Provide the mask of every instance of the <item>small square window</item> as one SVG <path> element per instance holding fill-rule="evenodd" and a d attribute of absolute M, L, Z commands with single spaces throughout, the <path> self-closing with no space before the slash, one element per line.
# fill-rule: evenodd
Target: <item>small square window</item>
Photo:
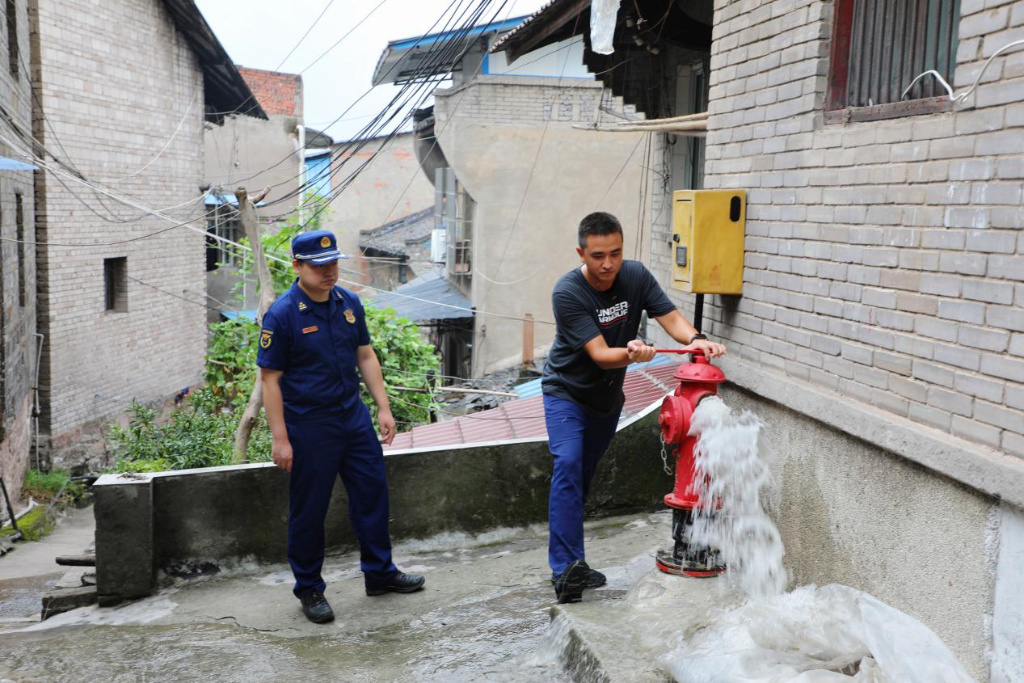
<path fill-rule="evenodd" d="M 127 257 L 114 258 L 104 259 L 105 310 L 109 311 L 124 312 L 128 311 L 127 292 Z"/>

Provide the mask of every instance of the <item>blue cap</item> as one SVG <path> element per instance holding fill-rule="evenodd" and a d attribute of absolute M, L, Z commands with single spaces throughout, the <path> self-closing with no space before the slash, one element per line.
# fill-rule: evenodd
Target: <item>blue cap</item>
<path fill-rule="evenodd" d="M 301 233 L 292 239 L 292 253 L 294 259 L 319 265 L 328 263 L 339 259 L 341 255 L 336 243 L 335 237 L 331 232 L 323 230 Z"/>

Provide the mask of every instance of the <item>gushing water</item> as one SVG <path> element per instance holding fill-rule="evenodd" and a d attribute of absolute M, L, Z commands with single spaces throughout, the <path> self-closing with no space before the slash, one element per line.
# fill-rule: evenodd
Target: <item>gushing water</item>
<path fill-rule="evenodd" d="M 778 530 L 764 510 L 762 495 L 771 482 L 771 473 L 758 454 L 759 437 L 763 424 L 758 417 L 747 410 L 737 417 L 719 397 L 710 397 L 700 402 L 693 414 L 690 435 L 698 435 L 695 451 L 695 484 L 702 504 L 695 512 L 690 542 L 717 549 L 728 570 L 728 575 L 749 598 L 765 598 L 780 594 L 786 588 L 787 576 L 782 561 L 784 549 Z"/>

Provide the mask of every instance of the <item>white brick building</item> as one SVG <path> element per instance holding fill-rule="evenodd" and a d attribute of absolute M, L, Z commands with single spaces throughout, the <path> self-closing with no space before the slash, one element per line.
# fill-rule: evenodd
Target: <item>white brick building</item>
<path fill-rule="evenodd" d="M 994 58 L 974 94 L 955 104 L 928 78 L 900 99 L 917 74 L 936 68 L 963 94 L 998 48 L 1024 38 L 1024 2 L 993 0 L 920 4 L 842 0 L 688 0 L 679 3 L 639 2 L 620 10 L 615 53 L 604 58 L 588 51 L 584 61 L 616 92 L 632 87 L 625 97 L 651 120 L 704 109 L 692 79 L 707 76 L 707 146 L 657 132 L 655 172 L 666 179 L 652 202 L 653 237 L 647 262 L 667 288 L 673 259 L 670 191 L 697 187 L 747 190 L 747 215 L 743 296 L 708 296 L 704 331 L 727 344 L 730 354 L 721 364 L 732 383 L 723 394 L 734 407 L 750 407 L 764 417 L 779 502 L 774 514 L 782 532 L 794 583 L 841 581 L 867 591 L 928 623 L 980 679 L 1006 682 L 1024 676 L 1020 581 L 1024 542 L 1024 45 Z M 516 54 L 554 40 L 575 20 L 589 25 L 589 2 L 556 2 L 543 8 L 501 47 Z M 624 64 L 653 59 L 638 37 L 660 53 L 649 73 L 624 75 Z M 694 313 L 694 295 L 671 292 L 685 313 Z M 711 30 L 709 46 L 701 51 L 694 22 Z"/>
<path fill-rule="evenodd" d="M 0 174 L 0 249 L 0 403 L 0 474 L 13 500 L 17 500 L 25 473 L 31 464 L 32 404 L 32 373 L 35 368 L 36 330 L 36 252 L 34 243 L 34 192 L 32 170 L 2 170 Z M 18 145 L 18 131 L 28 134 L 32 126 L 31 87 L 27 68 L 29 53 L 29 27 L 26 1 L 20 0 L 8 4 L 0 39 L 6 59 L 0 73 L 0 104 L 5 112 L 1 135 Z M 17 153 L 12 144 L 0 142 L 0 154 L 7 165 Z"/>
<path fill-rule="evenodd" d="M 375 83 L 428 77 L 453 70 L 453 86 L 435 91 L 430 125 L 416 127 L 417 157 L 431 179 L 436 168 L 452 168 L 458 188 L 444 188 L 461 207 L 446 230 L 448 274 L 476 309 L 470 359 L 456 375 L 473 377 L 520 364 L 523 358 L 523 317 L 530 313 L 537 322 L 533 334 L 536 351 L 544 353 L 554 339 L 550 284 L 580 262 L 574 251 L 580 207 L 636 215 L 641 202 L 649 202 L 649 188 L 642 182 L 646 148 L 638 134 L 610 135 L 573 127 L 626 119 L 634 112 L 589 75 L 582 62 L 583 44 L 569 40 L 529 54 L 521 63 L 508 65 L 502 55 L 489 55 L 487 49 L 500 35 L 522 22 L 522 17 L 475 27 L 457 51 L 459 63 L 423 63 L 415 48 L 418 39 L 391 42 L 378 64 Z M 627 253 L 640 254 L 645 235 L 627 235 Z"/>
<path fill-rule="evenodd" d="M 41 380 L 41 432 L 54 466 L 96 469 L 103 457 L 102 424 L 125 411 L 132 399 L 145 403 L 167 398 L 200 380 L 206 336 L 204 208 L 202 197 L 204 117 L 215 122 L 234 109 L 264 115 L 193 3 L 182 0 L 102 0 L 98 2 L 33 0 L 29 3 L 32 32 L 31 75 L 36 103 L 32 132 L 46 150 L 49 171 L 36 174 L 36 232 L 39 242 L 39 331 L 45 335 Z M 79 181 L 82 177 L 148 209 L 161 209 L 176 222 L 189 223 L 198 233 L 111 198 Z"/>

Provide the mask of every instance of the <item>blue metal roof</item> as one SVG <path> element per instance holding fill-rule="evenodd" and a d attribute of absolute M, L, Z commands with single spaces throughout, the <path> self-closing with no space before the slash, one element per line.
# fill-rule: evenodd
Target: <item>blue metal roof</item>
<path fill-rule="evenodd" d="M 480 36 L 489 33 L 498 33 L 512 29 L 525 20 L 527 16 L 522 16 L 477 26 L 467 31 L 459 30 L 440 32 L 413 38 L 390 41 L 380 57 L 372 78 L 372 85 L 401 82 L 413 79 L 420 79 L 446 73 L 456 67 L 455 59 Z M 433 44 L 449 40 L 458 41 L 458 47 L 448 50 L 448 58 L 442 60 L 436 55 L 432 55 L 432 60 L 428 65 L 420 62 L 430 54 L 430 48 Z"/>
<path fill-rule="evenodd" d="M 228 320 L 232 320 L 241 318 L 250 320 L 251 321 L 255 321 L 257 312 L 256 310 L 248 309 L 249 310 L 226 311 L 221 311 L 221 316 Z"/>
<path fill-rule="evenodd" d="M 516 386 L 514 390 L 520 398 L 528 398 L 541 395 L 542 391 L 541 385 L 542 377 Z M 653 360 L 647 363 L 630 365 L 627 372 L 631 372 L 662 364 L 671 363 L 680 363 L 679 359 L 668 354 L 656 355 Z"/>
<path fill-rule="evenodd" d="M 0 171 L 33 171 L 38 170 L 38 167 L 5 157 L 0 157 Z"/>
<path fill-rule="evenodd" d="M 368 294 L 363 297 L 367 303 L 378 309 L 391 308 L 399 315 L 417 323 L 424 323 L 434 320 L 468 318 L 474 317 L 473 304 L 462 293 L 437 270 L 432 270 L 399 287 L 393 292 L 387 292 Z"/>

